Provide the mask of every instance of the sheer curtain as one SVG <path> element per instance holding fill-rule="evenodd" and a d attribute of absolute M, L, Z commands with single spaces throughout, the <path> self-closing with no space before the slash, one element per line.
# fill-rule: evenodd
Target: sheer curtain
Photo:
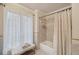
<path fill-rule="evenodd" d="M 31 16 L 23 16 L 22 15 L 21 20 L 20 24 L 21 22 L 20 26 L 21 24 L 20 30 L 21 28 L 21 39 L 22 41 L 20 42 L 25 43 L 33 44 L 33 17 Z M 23 42 L 23 40 L 24 40 L 24 41 Z"/>
<path fill-rule="evenodd" d="M 28 17 L 28 29 L 27 27 L 28 31 L 28 43 L 33 44 L 33 17 L 29 16 Z"/>
<path fill-rule="evenodd" d="M 13 37 L 12 42 L 13 43 L 13 49 L 15 49 L 15 48 L 18 49 L 18 48 L 20 49 L 19 46 L 20 46 L 20 15 L 18 14 L 13 13 L 13 17 L 12 18 L 13 18 L 12 23 L 13 26 L 12 27 L 13 27 L 13 30 L 11 30 L 13 33 L 11 33 Z M 14 17 L 14 18 L 13 17 Z M 8 26 L 7 27 L 8 27 Z"/>
<path fill-rule="evenodd" d="M 20 29 L 21 35 L 20 33 L 21 37 L 20 35 L 21 41 L 22 46 L 24 42 L 25 43 L 26 43 L 28 38 L 28 29 L 27 31 L 28 25 L 28 21 L 27 16 L 22 16 L 20 22 L 21 20 L 20 25 Z"/>
<path fill-rule="evenodd" d="M 12 18 L 13 20 L 12 15 L 13 17 L 12 13 L 8 12 L 4 14 L 7 14 L 5 18 L 6 20 L 4 20 L 4 30 L 5 28 L 4 33 L 4 40 L 3 44 L 4 42 L 3 50 L 3 54 L 7 54 L 7 51 L 11 49 L 12 49 L 12 33 L 11 35 L 12 31 L 10 30 L 14 30 L 12 28 Z M 8 18 L 6 18 L 6 17 L 7 17 Z"/>
<path fill-rule="evenodd" d="M 12 49 L 17 48 L 18 48 L 18 47 L 20 44 L 20 15 L 19 14 L 15 14 L 15 13 L 10 11 L 6 11 L 5 15 L 6 13 L 5 17 L 4 24 L 4 52 L 5 50 L 4 54 L 9 54 L 10 51 L 12 51 Z"/>
<path fill-rule="evenodd" d="M 21 50 L 23 45 L 26 43 L 33 44 L 33 20 L 32 16 L 27 16 L 21 15 L 12 11 L 6 10 L 4 22 L 4 41 L 3 54 L 10 54 L 11 51 L 13 55 L 14 54 L 18 51 L 16 50 Z"/>
<path fill-rule="evenodd" d="M 72 40 L 71 35 L 71 9 L 67 9 L 65 10 L 64 10 L 60 12 L 54 14 L 54 21 L 55 19 L 54 26 L 54 41 L 53 46 L 54 44 L 54 49 L 56 50 L 58 54 L 63 54 L 61 55 L 67 54 L 71 54 L 71 38 Z"/>

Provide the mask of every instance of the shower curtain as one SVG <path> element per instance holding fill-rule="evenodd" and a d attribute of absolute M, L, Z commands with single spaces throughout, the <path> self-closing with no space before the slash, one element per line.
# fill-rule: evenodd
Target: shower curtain
<path fill-rule="evenodd" d="M 71 34 L 72 30 L 71 32 L 71 8 L 66 9 L 64 10 L 53 14 L 54 20 L 54 35 L 53 46 L 55 50 L 56 52 L 57 50 L 57 54 L 62 55 L 72 54 L 71 53 L 71 38 L 72 40 L 71 36 L 72 38 Z"/>

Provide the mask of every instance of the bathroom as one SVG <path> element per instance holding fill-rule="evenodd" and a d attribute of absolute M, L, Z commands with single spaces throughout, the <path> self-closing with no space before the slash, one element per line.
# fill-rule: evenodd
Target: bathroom
<path fill-rule="evenodd" d="M 79 21 L 78 22 L 79 17 L 74 15 L 78 14 L 79 15 L 77 11 L 79 10 L 79 8 L 77 8 L 79 5 L 79 4 L 71 3 L 44 3 L 46 4 L 42 3 L 10 3 L 12 4 L 6 3 L 0 3 L 0 29 L 1 27 L 0 32 L 0 55 L 68 55 L 79 54 L 79 50 L 78 46 L 79 44 L 78 40 L 79 36 L 78 35 L 79 33 L 77 25 Z M 76 13 L 75 11 L 76 9 Z M 76 21 L 75 19 L 76 17 Z"/>

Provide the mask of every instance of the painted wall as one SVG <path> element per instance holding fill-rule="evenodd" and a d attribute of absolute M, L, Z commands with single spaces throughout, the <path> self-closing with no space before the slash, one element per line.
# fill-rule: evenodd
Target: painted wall
<path fill-rule="evenodd" d="M 48 41 L 49 41 L 53 42 L 53 38 L 54 30 L 54 24 L 53 15 L 49 15 L 51 16 L 48 16 L 40 18 L 40 39 L 41 37 L 40 42 L 43 42 L 47 40 Z"/>
<path fill-rule="evenodd" d="M 46 40 L 54 42 L 53 41 L 53 37 L 54 31 L 53 33 L 54 29 L 53 27 L 54 25 L 53 15 L 50 15 L 45 17 L 40 18 L 40 42 L 42 42 L 46 41 Z M 41 16 L 45 15 L 47 13 L 42 13 L 44 14 L 40 13 L 41 14 L 43 14 Z"/>
<path fill-rule="evenodd" d="M 72 6 L 72 38 L 75 39 L 79 39 L 79 3 L 73 3 Z"/>
<path fill-rule="evenodd" d="M 3 6 L 0 5 L 0 55 L 2 54 L 3 42 L 2 44 L 3 40 Z"/>
<path fill-rule="evenodd" d="M 54 30 L 54 24 L 53 15 L 50 15 L 46 17 L 47 21 L 47 26 L 46 24 L 47 28 L 47 36 L 46 36 L 48 41 L 49 41 L 53 42 L 53 38 Z"/>
<path fill-rule="evenodd" d="M 0 6 L 0 36 L 3 36 L 3 6 Z"/>
<path fill-rule="evenodd" d="M 40 19 L 40 29 L 39 27 L 40 31 L 39 29 L 40 33 L 39 31 L 40 36 L 39 34 L 40 38 L 40 43 L 41 43 L 47 40 L 46 34 L 47 32 L 46 19 L 45 17 L 41 18 Z"/>

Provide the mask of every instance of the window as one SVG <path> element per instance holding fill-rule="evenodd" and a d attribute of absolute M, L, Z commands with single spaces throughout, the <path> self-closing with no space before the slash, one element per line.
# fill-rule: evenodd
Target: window
<path fill-rule="evenodd" d="M 20 49 L 22 46 L 23 45 L 26 43 L 34 44 L 33 43 L 33 20 L 32 16 L 26 16 L 18 14 L 15 13 L 11 11 L 7 11 L 6 14 L 6 16 L 4 22 L 4 29 L 5 27 L 4 32 L 4 51 L 7 53 L 8 50 L 13 49 Z"/>

